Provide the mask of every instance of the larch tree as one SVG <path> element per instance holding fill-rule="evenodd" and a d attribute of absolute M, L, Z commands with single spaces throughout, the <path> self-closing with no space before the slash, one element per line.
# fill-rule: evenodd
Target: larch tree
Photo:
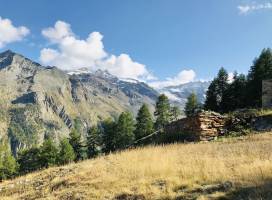
<path fill-rule="evenodd" d="M 147 105 L 145 104 L 143 104 L 139 110 L 136 119 L 136 128 L 134 132 L 135 136 L 136 141 L 137 140 L 142 138 L 153 133 L 154 129 L 154 126 L 151 113 L 150 112 Z"/>

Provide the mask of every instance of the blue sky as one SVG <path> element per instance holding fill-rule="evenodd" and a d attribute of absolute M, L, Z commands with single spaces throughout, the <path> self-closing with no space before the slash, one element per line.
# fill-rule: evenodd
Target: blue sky
<path fill-rule="evenodd" d="M 46 64 L 60 64 L 64 68 L 79 63 L 81 68 L 84 64 L 95 65 L 98 69 L 101 65 L 103 69 L 112 69 L 113 73 L 132 78 L 136 78 L 142 74 L 151 74 L 161 82 L 167 78 L 166 85 L 172 82 L 181 83 L 185 77 L 185 82 L 190 79 L 209 79 L 213 77 L 221 66 L 231 71 L 247 72 L 254 58 L 258 56 L 263 48 L 272 47 L 272 1 L 231 0 L 136 0 L 92 0 L 70 1 L 29 0 L 25 1 L 17 0 L 0 0 L 0 16 L 4 19 L 9 19 L 15 28 L 25 26 L 30 32 L 26 34 L 22 33 L 21 38 L 4 44 L 0 50 L 11 49 L 39 62 Z M 68 37 L 73 37 L 75 44 L 81 40 L 86 42 L 89 34 L 95 32 L 99 33 L 92 36 L 95 41 L 90 50 L 101 48 L 99 52 L 93 52 L 97 55 L 79 55 L 87 59 L 81 63 L 76 56 L 81 50 L 70 52 L 63 50 L 64 42 L 55 40 L 53 34 L 58 34 L 55 25 L 57 21 L 61 21 L 63 26 L 69 29 Z M 48 58 L 53 53 L 47 51 L 45 58 L 41 60 L 41 52 L 44 48 L 53 50 L 54 59 Z M 66 52 L 73 54 L 73 59 L 68 62 L 64 61 Z M 119 70 L 126 70 L 125 64 L 134 69 L 124 73 Z M 184 70 L 193 71 L 195 75 L 191 73 L 177 75 Z M 93 57 L 88 64 L 88 56 Z M 137 75 L 133 76 L 134 71 Z"/>

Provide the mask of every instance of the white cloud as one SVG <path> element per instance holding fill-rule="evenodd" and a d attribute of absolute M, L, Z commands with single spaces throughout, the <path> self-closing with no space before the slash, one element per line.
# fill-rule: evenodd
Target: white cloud
<path fill-rule="evenodd" d="M 178 75 L 172 78 L 167 78 L 166 80 L 162 81 L 157 81 L 151 82 L 148 84 L 157 89 L 160 89 L 169 86 L 176 86 L 182 84 L 183 84 L 194 81 L 196 76 L 196 73 L 192 70 L 184 70 L 180 72 L 179 71 Z"/>
<path fill-rule="evenodd" d="M 30 33 L 29 29 L 24 26 L 15 27 L 10 19 L 5 19 L 0 17 L 0 48 L 1 48 L 10 43 L 22 40 L 22 39 Z"/>
<path fill-rule="evenodd" d="M 99 68 L 104 69 L 102 70 L 107 70 L 112 74 L 117 76 L 121 78 L 135 78 L 139 79 L 148 80 L 153 78 L 151 74 L 148 71 L 145 65 L 135 62 L 131 59 L 129 55 L 125 54 L 122 54 L 119 56 L 112 55 L 108 58 L 98 63 Z"/>
<path fill-rule="evenodd" d="M 233 82 L 234 78 L 234 73 L 233 72 L 229 72 L 228 75 L 228 82 L 231 83 Z"/>
<path fill-rule="evenodd" d="M 244 15 L 249 13 L 250 12 L 260 10 L 268 9 L 272 9 L 272 2 L 265 2 L 267 3 L 256 4 L 256 3 L 249 5 L 250 4 L 244 5 L 240 5 L 237 7 L 239 11 L 240 14 L 244 14 Z"/>
<path fill-rule="evenodd" d="M 59 43 L 58 42 L 66 37 L 70 36 L 74 36 L 74 35 L 70 27 L 70 24 L 68 24 L 62 21 L 57 21 L 54 27 L 50 27 L 43 30 L 42 31 L 42 35 L 48 38 L 51 42 L 55 43 Z"/>
<path fill-rule="evenodd" d="M 109 55 L 104 49 L 104 45 L 102 41 L 103 37 L 99 32 L 94 32 L 90 33 L 88 37 L 84 40 L 78 39 L 72 30 L 70 24 L 62 21 L 57 21 L 54 27 L 50 27 L 42 30 L 42 35 L 48 39 L 51 43 L 56 45 L 56 48 L 45 48 L 41 50 L 40 55 L 40 60 L 43 64 L 50 65 L 54 65 L 62 69 L 67 70 L 72 70 L 84 67 L 87 67 L 91 70 L 98 70 L 96 69 L 108 70 L 112 74 L 117 76 L 121 78 L 132 78 L 140 80 L 147 80 L 152 78 L 151 73 L 147 69 L 145 65 L 139 63 L 132 60 L 130 56 L 126 54 L 122 54 L 118 56 L 113 55 Z"/>
<path fill-rule="evenodd" d="M 164 91 L 163 94 L 165 94 L 170 100 L 174 101 L 181 102 L 181 99 L 174 94 L 172 94 L 172 93 L 168 91 Z"/>

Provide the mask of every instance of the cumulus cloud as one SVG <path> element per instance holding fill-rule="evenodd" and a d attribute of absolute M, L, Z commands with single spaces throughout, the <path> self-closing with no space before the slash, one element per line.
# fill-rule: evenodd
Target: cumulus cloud
<path fill-rule="evenodd" d="M 1 48 L 8 44 L 13 42 L 20 41 L 26 36 L 30 33 L 29 29 L 24 26 L 21 26 L 17 27 L 13 25 L 11 20 L 9 19 L 5 19 L 0 17 L 0 48 Z"/>
<path fill-rule="evenodd" d="M 248 5 L 250 4 L 244 5 L 240 5 L 237 7 L 239 11 L 240 14 L 244 14 L 244 15 L 249 13 L 250 12 L 260 10 L 268 9 L 272 9 L 272 2 L 265 2 L 267 3 L 255 4 L 257 3 L 252 4 Z"/>
<path fill-rule="evenodd" d="M 153 77 L 148 71 L 145 65 L 135 62 L 131 59 L 129 55 L 125 54 L 122 54 L 119 56 L 112 55 L 108 58 L 98 63 L 99 68 L 104 69 L 102 70 L 107 70 L 114 75 L 115 75 L 121 78 L 134 78 L 146 80 L 153 79 Z"/>
<path fill-rule="evenodd" d="M 94 67 L 97 61 L 99 61 L 107 56 L 107 54 L 104 50 L 104 46 L 102 41 L 103 37 L 100 33 L 96 32 L 90 33 L 88 37 L 84 40 L 77 39 L 71 29 L 69 24 L 61 21 L 57 21 L 54 27 L 50 27 L 42 30 L 42 35 L 48 39 L 52 43 L 57 45 L 56 49 L 49 48 L 45 48 L 41 50 L 40 59 L 43 64 L 51 65 L 55 65 L 63 69 L 69 70 L 74 69 L 85 67 Z"/>
<path fill-rule="evenodd" d="M 163 81 L 157 81 L 151 82 L 148 84 L 157 89 L 160 89 L 169 86 L 176 86 L 182 84 L 183 84 L 194 81 L 196 76 L 196 73 L 192 70 L 183 70 L 177 74 L 177 76 L 170 78 L 172 77 L 170 77 Z"/>
<path fill-rule="evenodd" d="M 132 78 L 140 80 L 147 80 L 152 78 L 152 74 L 147 70 L 146 66 L 137 62 L 133 61 L 131 57 L 126 54 L 122 54 L 118 56 L 109 54 L 104 50 L 103 37 L 99 32 L 94 32 L 90 33 L 88 37 L 83 40 L 78 38 L 73 32 L 71 28 L 70 24 L 62 21 L 57 21 L 54 27 L 50 27 L 42 30 L 42 35 L 48 39 L 50 43 L 56 45 L 56 48 L 45 48 L 41 50 L 40 55 L 40 60 L 43 64 L 50 65 L 54 65 L 62 69 L 67 70 L 72 70 L 84 67 L 90 68 L 88 69 L 93 70 L 98 70 L 96 69 L 108 70 L 112 74 L 117 76 L 121 78 Z"/>
<path fill-rule="evenodd" d="M 62 21 L 57 21 L 54 27 L 50 27 L 43 30 L 42 31 L 42 35 L 43 35 L 48 38 L 51 42 L 55 43 L 59 43 L 58 42 L 66 37 L 70 36 L 74 36 L 74 35 L 71 29 L 70 24 L 68 24 Z"/>

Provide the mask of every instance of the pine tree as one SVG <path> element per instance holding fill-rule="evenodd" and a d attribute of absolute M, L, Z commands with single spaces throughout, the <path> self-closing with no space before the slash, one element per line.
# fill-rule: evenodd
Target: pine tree
<path fill-rule="evenodd" d="M 268 79 L 272 79 L 272 53 L 271 49 L 267 48 L 269 49 L 264 49 L 261 53 L 261 55 L 254 61 L 253 65 L 250 70 L 248 76 L 248 81 L 247 102 L 247 106 L 250 107 L 261 107 L 262 103 L 262 81 Z"/>
<path fill-rule="evenodd" d="M 41 150 L 40 156 L 41 162 L 41 166 L 44 167 L 49 168 L 47 167 L 53 166 L 57 164 L 58 153 L 58 149 L 54 143 L 52 139 L 48 138 L 50 139 L 45 139 L 41 147 L 40 152 Z"/>
<path fill-rule="evenodd" d="M 222 102 L 224 102 L 223 97 L 224 99 L 224 95 L 227 90 L 229 86 L 228 81 L 228 75 L 227 71 L 223 68 L 221 68 L 218 73 L 217 76 L 211 83 L 206 94 L 205 109 L 214 111 L 219 112 L 223 112 L 224 110 L 224 108 Z"/>
<path fill-rule="evenodd" d="M 1 178 L 3 178 L 12 178 L 16 176 L 18 171 L 18 165 L 15 158 L 14 158 L 10 152 L 8 152 L 4 155 L 3 160 L 3 168 L 0 169 L 1 172 L 4 172 L 4 177 L 2 175 Z"/>
<path fill-rule="evenodd" d="M 223 99 L 222 103 L 223 111 L 224 113 L 236 110 L 237 109 L 245 108 L 246 106 L 246 93 L 247 81 L 245 75 L 241 74 L 239 76 L 237 72 L 235 72 L 234 75 L 232 83 L 230 83 L 228 88 L 223 95 Z"/>
<path fill-rule="evenodd" d="M 168 97 L 165 95 L 163 94 L 159 96 L 157 102 L 156 101 L 156 106 L 154 115 L 156 116 L 156 120 L 155 125 L 156 129 L 158 130 L 162 128 L 170 122 L 170 105 Z"/>
<path fill-rule="evenodd" d="M 154 130 L 153 125 L 154 127 L 153 122 L 151 114 L 149 111 L 148 106 L 145 104 L 144 103 L 140 109 L 139 110 L 136 119 L 136 128 L 134 132 L 136 140 L 140 139 L 146 136 L 152 134 Z"/>
<path fill-rule="evenodd" d="M 181 114 L 180 108 L 177 106 L 172 106 L 170 109 L 170 117 L 171 121 L 177 121 L 179 118 Z"/>
<path fill-rule="evenodd" d="M 58 157 L 58 163 L 62 165 L 70 163 L 74 161 L 75 159 L 75 154 L 73 148 L 69 142 L 69 140 L 65 138 L 61 140 L 60 145 L 60 149 Z"/>
<path fill-rule="evenodd" d="M 1 140 L 0 155 L 0 180 L 11 178 L 17 175 L 18 171 L 18 165 L 10 150 L 10 149 L 7 145 L 2 143 L 2 141 Z"/>
<path fill-rule="evenodd" d="M 206 94 L 206 98 L 204 106 L 205 111 L 206 110 L 210 110 L 215 111 L 219 110 L 219 107 L 217 99 L 217 94 L 216 90 L 217 86 L 216 83 L 216 79 L 214 79 L 209 86 L 207 91 Z"/>
<path fill-rule="evenodd" d="M 72 146 L 75 153 L 75 161 L 77 161 L 85 159 L 87 157 L 85 148 L 83 142 L 82 142 L 80 133 L 76 130 L 78 129 L 72 129 L 72 130 L 69 135 L 69 142 L 71 146 Z"/>
<path fill-rule="evenodd" d="M 36 147 L 32 147 L 32 148 L 24 150 L 18 153 L 18 157 L 17 160 L 19 164 L 19 171 L 22 175 L 23 174 L 38 170 L 39 169 L 42 167 L 41 162 L 41 153 L 40 149 Z"/>
<path fill-rule="evenodd" d="M 102 138 L 104 146 L 104 147 L 103 151 L 107 153 L 112 152 L 110 151 L 115 151 L 116 149 L 115 137 L 116 133 L 116 127 L 117 125 L 115 121 L 114 121 L 110 118 L 109 118 L 105 120 L 101 123 L 102 131 Z"/>
<path fill-rule="evenodd" d="M 125 149 L 125 148 L 133 143 L 135 138 L 134 133 L 134 121 L 132 116 L 130 112 L 123 112 L 119 117 L 116 127 L 116 133 L 114 138 L 115 144 L 117 149 Z"/>
<path fill-rule="evenodd" d="M 192 93 L 188 96 L 187 101 L 185 106 L 185 110 L 184 111 L 187 117 L 190 116 L 194 115 L 198 110 L 199 112 L 200 107 L 200 103 L 198 101 L 197 97 L 195 93 Z"/>
<path fill-rule="evenodd" d="M 248 105 L 246 105 L 246 101 L 247 83 L 247 79 L 245 75 L 243 74 L 236 75 L 238 76 L 234 76 L 234 80 L 232 84 L 234 89 L 233 89 L 235 104 L 235 109 L 240 108 L 244 108 Z"/>
<path fill-rule="evenodd" d="M 224 101 L 223 96 L 224 98 L 224 94 L 228 88 L 229 84 L 228 83 L 228 75 L 227 71 L 223 68 L 221 68 L 218 73 L 217 78 L 217 85 L 218 83 L 217 92 L 217 99 L 219 107 L 219 110 L 216 111 L 221 112 L 225 111 L 224 110 L 224 106 L 223 108 L 222 102 Z"/>
<path fill-rule="evenodd" d="M 98 127 L 96 126 L 93 127 L 89 129 L 91 130 L 88 131 L 87 142 L 87 153 L 89 158 L 93 158 L 100 154 L 101 148 L 101 142 L 102 140 L 100 131 Z"/>

